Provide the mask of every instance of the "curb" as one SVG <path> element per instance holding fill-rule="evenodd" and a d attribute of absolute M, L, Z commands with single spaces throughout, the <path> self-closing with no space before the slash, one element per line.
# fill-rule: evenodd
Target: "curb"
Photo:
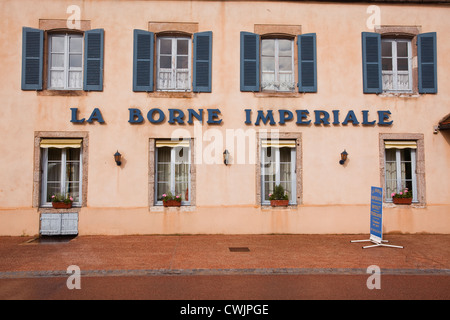
<path fill-rule="evenodd" d="M 86 277 L 99 277 L 118 276 L 122 277 L 131 276 L 199 276 L 232 275 L 244 275 L 248 276 L 253 275 L 365 275 L 371 273 L 362 268 L 257 268 L 255 269 L 159 269 L 137 270 L 91 270 L 81 271 L 80 275 Z M 54 271 L 22 271 L 0 272 L 0 279 L 46 278 L 53 277 L 67 277 L 73 274 L 62 270 L 56 270 Z M 440 275 L 446 276 L 450 275 L 450 269 L 385 269 L 381 270 L 381 275 Z"/>

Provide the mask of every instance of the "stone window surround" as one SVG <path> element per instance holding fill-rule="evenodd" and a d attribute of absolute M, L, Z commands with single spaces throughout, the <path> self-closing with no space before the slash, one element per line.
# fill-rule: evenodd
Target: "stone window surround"
<path fill-rule="evenodd" d="M 416 141 L 417 145 L 416 154 L 416 162 L 417 196 L 418 202 L 412 204 L 409 206 L 420 208 L 426 206 L 426 194 L 425 171 L 425 160 L 424 139 L 424 135 L 420 133 L 380 133 L 379 138 L 379 153 L 380 175 L 380 183 L 383 189 L 385 189 L 385 141 L 392 140 L 405 140 Z M 387 207 L 397 207 L 396 205 L 385 200 L 386 197 L 383 197 L 383 204 Z"/>
<path fill-rule="evenodd" d="M 177 207 L 166 208 L 160 205 L 155 205 L 155 181 L 156 167 L 155 158 L 156 140 L 163 139 L 163 137 L 159 138 L 149 138 L 148 169 L 148 205 L 150 211 L 179 210 L 184 211 L 191 211 L 196 205 L 196 184 L 195 145 L 195 139 L 190 137 L 190 149 L 191 155 L 190 162 L 191 160 L 190 171 L 190 188 L 191 186 L 190 195 L 190 204 L 185 206 Z"/>
<path fill-rule="evenodd" d="M 39 19 L 39 29 L 44 31 L 44 51 L 43 74 L 43 90 L 36 92 L 38 96 L 85 96 L 89 93 L 83 90 L 53 90 L 47 89 L 48 73 L 48 34 L 54 32 L 63 32 L 83 34 L 84 31 L 91 30 L 91 20 L 80 20 L 80 29 L 69 29 L 67 26 L 67 19 Z"/>
<path fill-rule="evenodd" d="M 263 38 L 284 38 L 295 39 L 298 35 L 302 34 L 302 25 L 290 25 L 268 24 L 254 24 L 254 33 L 259 35 Z M 282 97 L 297 98 L 302 96 L 303 94 L 298 92 L 296 89 L 292 92 L 264 92 L 262 91 L 258 92 L 254 92 L 254 97 L 258 98 L 277 97 Z M 298 61 L 297 46 L 294 42 L 294 53 L 293 51 L 294 59 L 294 63 L 293 67 L 294 73 L 294 79 L 298 84 Z"/>
<path fill-rule="evenodd" d="M 411 39 L 411 50 L 412 62 L 411 66 L 412 78 L 412 93 L 403 92 L 395 93 L 388 92 L 384 92 L 380 95 L 391 96 L 402 96 L 406 97 L 417 96 L 419 95 L 418 90 L 418 76 L 417 45 L 417 35 L 421 33 L 421 26 L 397 26 L 383 25 L 374 27 L 374 32 L 380 34 L 382 38 L 396 38 Z"/>
<path fill-rule="evenodd" d="M 279 139 L 295 139 L 297 147 L 296 148 L 296 205 L 289 205 L 288 208 L 296 207 L 302 204 L 303 195 L 302 182 L 302 132 L 280 132 L 275 135 Z M 265 133 L 257 132 L 256 137 L 257 138 L 256 151 L 257 156 L 256 163 L 256 198 L 255 196 L 256 205 L 263 207 L 261 208 L 271 207 L 267 205 L 262 205 L 261 200 L 261 139 L 269 139 L 274 136 L 269 131 Z"/>
<path fill-rule="evenodd" d="M 162 22 L 148 21 L 148 31 L 155 33 L 155 45 L 157 36 L 174 36 L 178 35 L 189 36 L 192 38 L 193 34 L 199 31 L 198 23 L 194 22 Z M 160 91 L 156 90 L 156 82 L 155 85 L 155 91 L 146 93 L 148 97 L 157 98 L 193 98 L 198 94 L 191 91 L 182 92 L 170 91 Z M 156 48 L 156 44 L 155 46 L 154 73 L 153 77 L 157 80 L 157 70 L 156 65 L 157 61 Z M 193 52 L 192 50 L 191 59 L 191 66 L 193 66 Z M 191 82 L 192 80 L 192 74 L 191 76 Z"/>
<path fill-rule="evenodd" d="M 88 172 L 89 146 L 89 133 L 80 131 L 79 132 L 75 131 L 66 132 L 62 131 L 37 131 L 34 136 L 34 150 L 33 173 L 33 193 L 32 206 L 43 212 L 55 212 L 59 210 L 48 208 L 40 208 L 41 177 L 41 151 L 40 144 L 42 138 L 75 138 L 82 139 L 82 184 L 81 207 L 87 207 L 87 194 Z M 76 211 L 80 209 L 79 206 L 71 209 L 72 211 Z"/>

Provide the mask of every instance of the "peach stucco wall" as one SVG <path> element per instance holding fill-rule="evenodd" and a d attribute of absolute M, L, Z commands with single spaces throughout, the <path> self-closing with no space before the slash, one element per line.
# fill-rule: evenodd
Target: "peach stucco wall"
<path fill-rule="evenodd" d="M 384 232 L 426 233 L 450 233 L 450 131 L 433 134 L 433 128 L 450 110 L 450 36 L 449 6 L 421 5 L 379 5 L 382 25 L 397 26 L 419 26 L 422 32 L 437 32 L 438 94 L 399 96 L 362 94 L 361 32 L 367 31 L 368 5 L 311 2 L 247 1 L 111 1 L 1 0 L 0 5 L 0 28 L 1 32 L 0 63 L 2 74 L 0 78 L 0 128 L 2 135 L 0 142 L 0 235 L 33 235 L 39 232 L 39 208 L 33 207 L 34 134 L 41 131 L 84 131 L 89 133 L 89 150 L 87 204 L 79 210 L 79 234 L 264 233 L 369 233 L 370 186 L 380 186 L 379 133 L 419 133 L 424 135 L 425 155 L 425 206 L 400 208 L 389 206 L 384 209 Z M 162 209 L 149 205 L 149 138 L 168 138 L 176 128 L 194 135 L 194 125 L 151 124 L 146 120 L 140 125 L 128 124 L 128 108 L 139 108 L 144 115 L 152 108 L 159 108 L 165 112 L 170 108 L 189 109 L 220 109 L 222 125 L 202 125 L 202 133 L 226 135 L 226 129 L 261 130 L 277 129 L 281 132 L 301 132 L 301 203 L 296 207 L 284 209 L 261 208 L 256 202 L 256 174 L 255 163 L 223 165 L 221 156 L 226 144 L 218 151 L 215 164 L 197 164 L 196 169 L 196 193 L 195 206 L 181 209 Z M 68 19 L 67 7 L 77 5 L 81 10 L 81 19 L 90 21 L 91 29 L 101 28 L 105 29 L 104 66 L 104 84 L 102 92 L 89 92 L 79 96 L 50 95 L 21 89 L 22 26 L 39 28 L 40 19 Z M 133 29 L 147 30 L 151 22 L 198 22 L 198 31 L 213 31 L 212 93 L 193 94 L 189 97 L 169 97 L 132 91 L 132 71 Z M 303 33 L 317 33 L 318 91 L 289 97 L 259 95 L 239 90 L 239 31 L 255 32 L 255 24 L 300 25 Z M 245 125 L 245 109 L 268 111 L 308 109 L 313 122 L 313 110 L 340 110 L 340 122 L 351 109 L 362 122 L 361 110 L 370 110 L 370 120 L 375 120 L 377 110 L 390 110 L 393 126 L 331 125 L 297 126 L 293 120 L 285 125 Z M 81 118 L 88 117 L 95 107 L 101 110 L 105 124 L 72 124 L 70 120 L 72 107 L 77 107 Z M 117 149 L 122 153 L 124 159 L 122 167 L 117 167 L 112 156 Z M 350 158 L 344 166 L 338 164 L 340 154 L 346 148 Z M 209 145 L 208 136 L 203 136 L 204 147 Z M 239 151 L 231 155 L 236 160 Z"/>

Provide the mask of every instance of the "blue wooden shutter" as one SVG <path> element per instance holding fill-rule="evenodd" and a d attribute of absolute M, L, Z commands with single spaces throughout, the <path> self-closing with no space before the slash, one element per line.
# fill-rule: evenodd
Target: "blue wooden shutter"
<path fill-rule="evenodd" d="M 259 49 L 259 44 L 260 40 L 259 35 L 247 32 L 241 32 L 240 35 L 240 91 L 251 91 L 255 92 L 259 91 L 259 72 L 260 74 L 259 65 L 259 58 L 260 54 Z"/>
<path fill-rule="evenodd" d="M 436 38 L 436 32 L 418 34 L 417 44 L 418 46 L 418 67 L 419 89 L 419 93 L 437 93 L 437 61 Z"/>
<path fill-rule="evenodd" d="M 193 62 L 194 60 L 193 71 L 193 92 L 211 92 L 212 66 L 212 31 L 194 33 L 194 55 Z"/>
<path fill-rule="evenodd" d="M 382 93 L 382 76 L 381 53 L 381 37 L 379 33 L 362 32 L 362 49 L 363 71 L 363 83 L 364 93 Z"/>
<path fill-rule="evenodd" d="M 299 35 L 297 40 L 298 50 L 298 74 L 299 80 L 298 87 L 299 92 L 317 92 L 317 73 L 316 50 L 316 33 L 311 33 L 309 34 Z"/>
<path fill-rule="evenodd" d="M 84 64 L 84 70 L 83 89 L 86 91 L 103 91 L 103 62 L 104 40 L 104 29 L 93 29 L 85 32 L 85 41 Z"/>
<path fill-rule="evenodd" d="M 153 92 L 153 67 L 154 45 L 154 33 L 142 30 L 134 30 L 134 40 L 133 63 L 133 91 L 138 92 Z"/>
<path fill-rule="evenodd" d="M 25 27 L 23 28 L 22 43 L 22 75 L 21 86 L 22 90 L 42 90 L 43 61 L 43 56 L 44 34 L 43 30 L 35 29 Z"/>

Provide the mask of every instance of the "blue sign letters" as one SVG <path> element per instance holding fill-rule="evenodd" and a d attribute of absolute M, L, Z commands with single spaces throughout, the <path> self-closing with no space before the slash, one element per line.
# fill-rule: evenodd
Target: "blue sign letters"
<path fill-rule="evenodd" d="M 383 192 L 382 188 L 375 187 L 371 187 L 371 193 L 370 216 L 370 237 L 374 236 L 375 238 L 374 240 L 381 242 L 382 238 L 382 210 Z"/>

